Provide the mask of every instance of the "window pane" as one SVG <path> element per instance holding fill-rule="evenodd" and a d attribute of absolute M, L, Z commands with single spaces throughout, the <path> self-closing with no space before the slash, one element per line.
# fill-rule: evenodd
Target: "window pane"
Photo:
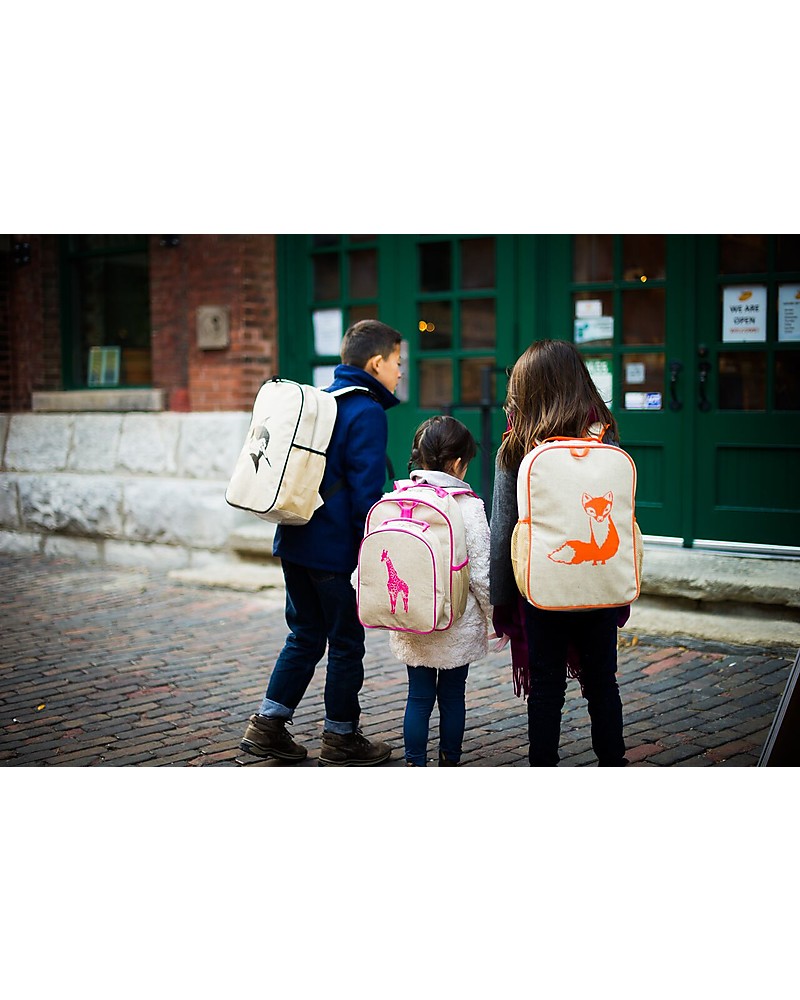
<path fill-rule="evenodd" d="M 764 410 L 766 403 L 766 371 L 765 354 L 761 352 L 745 352 L 721 352 L 718 359 L 719 410 Z"/>
<path fill-rule="evenodd" d="M 74 263 L 74 285 L 78 335 L 75 358 L 78 366 L 77 379 L 84 382 L 88 379 L 89 348 L 94 347 L 120 347 L 120 384 L 136 385 L 149 383 L 151 377 L 150 362 L 150 324 L 148 263 L 147 254 L 141 254 L 77 259 Z"/>
<path fill-rule="evenodd" d="M 776 238 L 777 245 L 776 262 L 776 268 L 780 271 L 800 271 L 800 235 L 778 235 Z"/>
<path fill-rule="evenodd" d="M 491 299 L 461 301 L 461 348 L 467 350 L 476 349 L 495 349 L 495 301 Z"/>
<path fill-rule="evenodd" d="M 573 294 L 573 330 L 575 344 L 593 346 L 597 345 L 608 346 L 613 342 L 613 293 L 609 291 L 597 292 L 584 291 Z"/>
<path fill-rule="evenodd" d="M 465 404 L 480 404 L 483 395 L 482 390 L 483 369 L 487 367 L 494 367 L 496 360 L 492 357 L 464 359 L 460 364 L 461 394 L 460 403 Z M 489 399 L 495 399 L 495 376 L 494 371 L 490 377 L 490 386 Z"/>
<path fill-rule="evenodd" d="M 573 242 L 574 246 L 573 280 L 577 282 L 602 281 L 611 280 L 613 276 L 613 240 L 611 235 L 576 235 Z"/>
<path fill-rule="evenodd" d="M 665 329 L 665 288 L 651 288 L 646 290 L 632 290 L 623 292 L 623 344 L 633 344 L 659 345 L 664 343 Z"/>
<path fill-rule="evenodd" d="M 349 253 L 350 277 L 350 298 L 378 298 L 378 263 L 377 250 L 367 250 L 353 251 Z"/>
<path fill-rule="evenodd" d="M 364 319 L 379 319 L 377 304 L 366 304 L 358 306 L 351 306 L 348 311 L 348 326 Z"/>
<path fill-rule="evenodd" d="M 452 305 L 448 302 L 429 302 L 420 306 L 420 319 L 418 323 L 420 334 L 419 342 L 421 350 L 446 350 L 452 348 Z"/>
<path fill-rule="evenodd" d="M 623 277 L 625 281 L 640 280 L 644 277 L 648 279 L 664 279 L 666 274 L 665 263 L 666 239 L 664 235 L 624 235 L 623 240 Z"/>
<path fill-rule="evenodd" d="M 778 352 L 775 356 L 775 410 L 800 410 L 800 352 Z"/>
<path fill-rule="evenodd" d="M 433 243 L 419 244 L 420 284 L 420 291 L 425 292 L 448 291 L 451 287 L 451 244 L 446 241 Z"/>
<path fill-rule="evenodd" d="M 420 389 L 420 407 L 440 410 L 453 403 L 453 390 L 452 369 L 450 361 L 446 359 L 438 360 L 432 359 L 418 362 L 418 377 Z"/>
<path fill-rule="evenodd" d="M 664 364 L 664 354 L 631 354 L 623 355 L 622 399 L 624 410 L 659 410 L 663 408 Z"/>
<path fill-rule="evenodd" d="M 461 256 L 461 287 L 465 289 L 488 288 L 494 287 L 495 279 L 495 240 L 491 237 L 472 240 L 465 240 L 460 242 Z"/>
<path fill-rule="evenodd" d="M 313 259 L 313 296 L 315 301 L 334 300 L 340 298 L 339 258 L 337 254 L 316 255 Z"/>
<path fill-rule="evenodd" d="M 71 237 L 71 248 L 75 251 L 100 251 L 118 249 L 146 249 L 147 243 L 147 236 L 143 235 L 76 235 Z"/>
<path fill-rule="evenodd" d="M 721 235 L 720 240 L 719 269 L 721 274 L 730 274 L 763 272 L 767 271 L 767 237 L 763 235 Z"/>
<path fill-rule="evenodd" d="M 312 235 L 312 246 L 315 248 L 334 246 L 338 244 L 340 240 L 340 235 Z"/>

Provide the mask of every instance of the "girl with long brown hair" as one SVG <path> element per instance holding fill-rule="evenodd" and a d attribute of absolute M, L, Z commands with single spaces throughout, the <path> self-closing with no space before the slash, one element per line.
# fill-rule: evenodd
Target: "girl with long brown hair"
<path fill-rule="evenodd" d="M 518 519 L 517 498 L 517 472 L 524 456 L 548 437 L 585 437 L 590 426 L 599 421 L 606 427 L 604 441 L 617 442 L 617 424 L 595 386 L 578 349 L 566 341 L 544 340 L 533 343 L 515 363 L 509 380 L 506 404 L 508 427 L 497 455 L 491 522 L 490 599 L 494 608 L 493 623 L 502 648 L 510 638 L 516 690 L 528 694 L 529 763 L 533 766 L 557 766 L 559 759 L 560 724 L 569 673 L 579 678 L 591 719 L 592 746 L 601 766 L 623 766 L 628 763 L 624 755 L 622 707 L 616 678 L 617 660 L 617 627 L 625 622 L 629 609 L 607 608 L 579 611 L 550 611 L 534 607 L 521 597 L 514 578 L 511 557 L 511 536 Z"/>

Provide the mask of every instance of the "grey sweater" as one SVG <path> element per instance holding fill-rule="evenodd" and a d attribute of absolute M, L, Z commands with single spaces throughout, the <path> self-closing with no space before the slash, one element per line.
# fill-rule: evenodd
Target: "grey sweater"
<path fill-rule="evenodd" d="M 517 473 L 502 470 L 496 463 L 490 527 L 490 601 L 493 606 L 516 604 L 519 593 L 514 576 L 511 559 L 511 537 L 518 518 L 517 493 Z"/>

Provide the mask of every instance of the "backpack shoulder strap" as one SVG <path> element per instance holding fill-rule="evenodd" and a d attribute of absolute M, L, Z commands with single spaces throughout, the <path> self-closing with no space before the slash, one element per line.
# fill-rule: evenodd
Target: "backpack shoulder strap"
<path fill-rule="evenodd" d="M 377 401 L 377 398 L 370 388 L 359 386 L 346 386 L 335 390 L 331 390 L 329 393 L 331 396 L 338 397 L 354 393 L 364 393 Z"/>

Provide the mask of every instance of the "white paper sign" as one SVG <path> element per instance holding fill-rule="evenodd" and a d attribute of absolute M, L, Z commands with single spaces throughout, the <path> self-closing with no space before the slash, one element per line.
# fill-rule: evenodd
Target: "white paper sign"
<path fill-rule="evenodd" d="M 767 307 L 767 286 L 730 286 L 723 289 L 722 341 L 728 343 L 766 342 Z"/>
<path fill-rule="evenodd" d="M 327 356 L 339 354 L 343 335 L 343 319 L 341 310 L 337 309 L 316 310 L 312 316 L 314 332 L 314 350 L 317 355 Z"/>
<path fill-rule="evenodd" d="M 575 303 L 575 315 L 578 318 L 593 317 L 598 317 L 602 316 L 602 300 L 577 300 Z"/>
<path fill-rule="evenodd" d="M 611 410 L 612 407 L 613 384 L 611 362 L 604 359 L 591 359 L 586 359 L 586 367 L 602 399 Z"/>
<path fill-rule="evenodd" d="M 316 366 L 313 368 L 312 383 L 316 388 L 325 388 L 333 382 L 334 378 L 335 366 Z"/>
<path fill-rule="evenodd" d="M 631 385 L 638 384 L 643 384 L 645 381 L 645 363 L 635 363 L 631 362 L 626 364 L 626 382 Z"/>
<path fill-rule="evenodd" d="M 800 341 L 800 285 L 784 285 L 779 287 L 778 324 L 778 341 Z"/>
<path fill-rule="evenodd" d="M 613 340 L 613 328 L 614 322 L 613 317 L 587 317 L 574 320 L 574 340 L 576 344 L 583 344 L 588 342 Z"/>

